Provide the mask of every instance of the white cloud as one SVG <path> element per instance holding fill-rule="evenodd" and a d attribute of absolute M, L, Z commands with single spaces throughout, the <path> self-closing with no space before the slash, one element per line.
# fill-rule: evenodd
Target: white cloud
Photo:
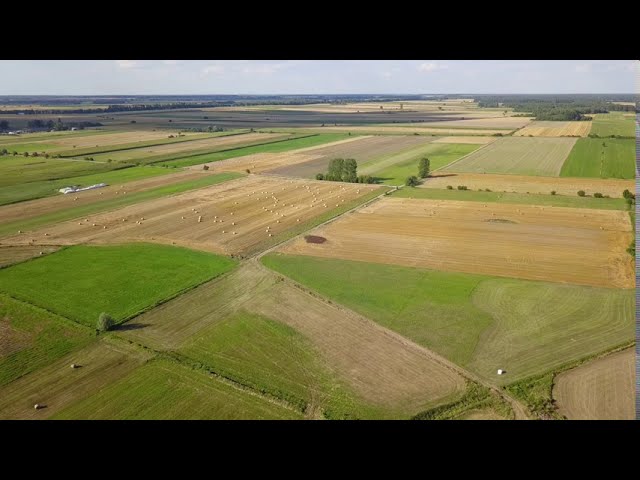
<path fill-rule="evenodd" d="M 209 65 L 202 68 L 201 72 L 202 76 L 207 76 L 211 74 L 215 75 L 224 73 L 225 69 L 226 68 L 222 65 Z"/>
<path fill-rule="evenodd" d="M 179 61 L 177 60 L 163 60 L 162 63 L 164 63 L 166 65 L 175 65 L 179 64 Z"/>
<path fill-rule="evenodd" d="M 576 72 L 581 73 L 590 73 L 592 70 L 592 64 L 590 63 L 584 63 L 576 65 L 575 70 Z"/>
<path fill-rule="evenodd" d="M 439 70 L 444 70 L 450 68 L 445 64 L 441 64 L 433 62 L 428 62 L 430 63 L 423 63 L 418 66 L 418 71 L 423 72 L 433 72 Z"/>
<path fill-rule="evenodd" d="M 116 60 L 116 62 L 117 66 L 124 69 L 128 69 L 136 67 L 138 64 L 138 62 L 134 60 Z"/>
<path fill-rule="evenodd" d="M 286 64 L 282 63 L 264 63 L 262 64 L 249 64 L 242 68 L 242 72 L 246 74 L 260 74 L 267 75 L 272 74 L 286 66 Z"/>
<path fill-rule="evenodd" d="M 393 77 L 393 73 L 389 71 L 386 71 L 382 73 L 382 77 L 385 78 L 389 78 Z"/>

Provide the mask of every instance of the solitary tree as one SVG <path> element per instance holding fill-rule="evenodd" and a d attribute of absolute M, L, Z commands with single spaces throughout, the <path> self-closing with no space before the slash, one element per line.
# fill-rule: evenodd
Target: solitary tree
<path fill-rule="evenodd" d="M 207 171 L 208 169 L 209 171 L 209 166 L 205 164 L 204 166 L 203 164 L 203 170 Z"/>
<path fill-rule="evenodd" d="M 103 311 L 99 316 L 96 327 L 98 331 L 103 332 L 112 329 L 115 324 L 115 320 L 108 314 Z"/>
<path fill-rule="evenodd" d="M 579 190 L 577 193 L 578 196 L 583 197 L 587 194 L 586 193 L 584 190 Z"/>
<path fill-rule="evenodd" d="M 405 181 L 405 185 L 410 187 L 414 187 L 420 184 L 419 179 L 415 176 L 409 176 L 411 177 L 407 177 Z"/>
<path fill-rule="evenodd" d="M 422 178 L 427 178 L 430 174 L 430 160 L 426 157 L 424 157 L 420 159 L 419 166 L 419 177 Z"/>

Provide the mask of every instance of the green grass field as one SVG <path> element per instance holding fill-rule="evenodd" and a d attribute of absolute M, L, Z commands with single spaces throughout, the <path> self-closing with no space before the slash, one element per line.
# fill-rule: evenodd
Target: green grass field
<path fill-rule="evenodd" d="M 213 153 L 186 157 L 164 162 L 160 164 L 179 167 L 183 167 L 212 162 L 258 153 L 277 153 L 320 145 L 340 140 L 347 138 L 347 135 L 338 133 L 330 133 L 326 134 L 319 134 L 296 138 L 290 140 L 280 141 L 253 146 L 237 148 Z"/>
<path fill-rule="evenodd" d="M 454 172 L 516 174 L 525 175 L 558 176 L 563 164 L 575 142 L 575 138 L 527 137 L 505 137 L 487 145 L 461 160 L 450 165 L 443 170 Z"/>
<path fill-rule="evenodd" d="M 4 156 L 0 158 L 0 187 L 15 185 L 20 185 L 39 181 L 54 180 L 109 171 L 117 167 L 113 165 L 81 160 L 70 160 L 39 157 L 8 156 Z"/>
<path fill-rule="evenodd" d="M 33 229 L 45 225 L 64 221 L 91 214 L 118 208 L 136 203 L 205 187 L 242 177 L 242 174 L 233 172 L 213 175 L 205 175 L 198 179 L 163 186 L 148 190 L 120 196 L 89 204 L 57 211 L 52 213 L 17 221 L 9 222 L 0 225 L 0 237 L 21 230 Z"/>
<path fill-rule="evenodd" d="M 425 148 L 412 150 L 404 154 L 395 156 L 390 165 L 386 162 L 381 162 L 376 165 L 368 165 L 359 172 L 361 174 L 368 174 L 378 178 L 381 183 L 389 185 L 403 185 L 406 178 L 412 175 L 418 175 L 418 164 L 421 157 L 426 156 L 430 159 L 430 167 L 432 171 L 445 166 L 453 161 L 478 149 L 481 145 L 457 144 L 429 144 Z"/>
<path fill-rule="evenodd" d="M 592 123 L 591 134 L 601 137 L 607 137 L 613 135 L 628 137 L 635 137 L 635 124 L 633 116 L 627 117 L 619 113 L 610 113 L 608 114 L 597 114 Z"/>
<path fill-rule="evenodd" d="M 324 370 L 316 357 L 317 353 L 311 343 L 290 327 L 263 316 L 241 311 L 219 322 L 193 339 L 180 349 L 181 353 L 206 365 L 219 374 L 260 391 L 264 391 L 276 397 L 287 401 L 304 411 L 310 401 L 319 395 L 321 387 L 328 375 Z"/>
<path fill-rule="evenodd" d="M 634 312 L 634 291 L 587 287 L 427 270 L 423 269 L 311 257 L 270 254 L 261 259 L 265 265 L 413 340 L 496 383 L 509 383 L 521 378 L 548 370 L 558 365 L 605 349 L 633 338 Z M 507 370 L 508 375 L 497 377 L 495 371 L 499 368 Z"/>
<path fill-rule="evenodd" d="M 0 387 L 22 376 L 48 364 L 74 350 L 83 347 L 95 338 L 90 330 L 40 309 L 16 300 L 4 294 L 0 294 Z"/>
<path fill-rule="evenodd" d="M 601 198 L 558 195 L 534 194 L 503 192 L 466 191 L 429 188 L 418 188 L 404 187 L 392 193 L 395 197 L 408 198 L 483 202 L 490 202 L 514 204 L 521 204 L 564 207 L 621 210 L 627 210 L 626 200 L 622 198 Z"/>
<path fill-rule="evenodd" d="M 120 322 L 184 290 L 229 271 L 236 265 L 235 261 L 226 257 L 169 246 L 149 244 L 130 244 L 119 246 L 74 246 L 43 257 L 22 263 L 0 270 L 0 290 L 18 298 L 91 327 L 95 325 L 100 312 L 107 312 Z"/>
<path fill-rule="evenodd" d="M 591 177 L 631 179 L 635 179 L 635 163 L 636 145 L 634 139 L 588 138 L 581 138 L 577 142 L 562 167 L 560 176 L 569 177 Z"/>
<path fill-rule="evenodd" d="M 241 419 L 300 419 L 303 415 L 226 384 L 200 371 L 196 371 L 176 363 L 164 360 L 155 360 L 134 370 L 131 374 L 67 408 L 52 418 L 57 419 L 204 419 L 234 420 Z"/>
<path fill-rule="evenodd" d="M 145 167 L 136 167 L 124 168 L 87 175 L 76 176 L 55 180 L 32 182 L 24 184 L 16 184 L 8 186 L 0 187 L 0 206 L 2 205 L 41 198 L 49 196 L 59 195 L 58 189 L 71 185 L 86 186 L 104 182 L 108 184 L 121 183 L 162 175 L 173 172 L 172 170 L 151 166 Z"/>

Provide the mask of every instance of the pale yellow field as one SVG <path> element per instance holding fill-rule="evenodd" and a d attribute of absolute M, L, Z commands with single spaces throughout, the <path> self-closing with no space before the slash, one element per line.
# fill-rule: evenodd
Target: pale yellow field
<path fill-rule="evenodd" d="M 590 131 L 592 123 L 591 121 L 578 121 L 574 122 L 570 121 L 565 122 L 561 121 L 534 121 L 528 126 L 514 133 L 514 136 L 533 136 L 550 137 L 575 136 L 586 137 Z"/>
<path fill-rule="evenodd" d="M 416 133 L 420 134 L 441 135 L 445 136 L 462 135 L 479 135 L 484 136 L 498 133 L 505 134 L 509 133 L 513 129 L 482 129 L 460 128 L 435 128 L 412 126 L 390 126 L 386 125 L 382 126 L 370 125 L 372 126 L 328 126 L 320 128 L 308 129 L 304 131 L 311 131 L 319 133 L 330 131 L 346 132 L 370 134 L 380 133 L 383 134 L 387 133 L 392 134 L 412 134 Z"/>
<path fill-rule="evenodd" d="M 635 364 L 636 356 L 633 347 L 629 349 L 598 359 L 589 362 L 581 366 L 562 373 L 555 378 L 553 395 L 557 402 L 559 411 L 569 419 L 580 420 L 630 420 L 635 419 Z"/>
<path fill-rule="evenodd" d="M 444 189 L 448 186 L 466 185 L 470 190 L 489 189 L 495 192 L 505 192 L 549 194 L 553 191 L 560 195 L 566 195 L 575 196 L 579 190 L 584 190 L 588 196 L 596 192 L 616 198 L 621 198 L 624 190 L 634 191 L 635 185 L 634 180 L 605 179 L 587 178 L 526 176 L 514 175 L 455 173 L 448 173 L 444 176 L 440 176 L 436 173 L 422 184 L 418 188 L 429 188 Z"/>
<path fill-rule="evenodd" d="M 536 280 L 621 288 L 635 288 L 635 274 L 632 259 L 625 250 L 633 237 L 628 212 L 617 211 L 455 201 L 436 201 L 387 197 L 311 231 L 313 235 L 324 237 L 328 240 L 321 244 L 308 243 L 302 237 L 280 248 L 284 253 L 365 261 Z"/>
<path fill-rule="evenodd" d="M 477 112 L 477 118 L 472 118 L 461 120 L 451 120 L 431 122 L 426 122 L 411 124 L 396 124 L 397 126 L 412 127 L 416 126 L 422 128 L 453 128 L 457 129 L 468 128 L 470 129 L 477 128 L 501 129 L 510 130 L 526 126 L 531 122 L 531 118 L 527 117 L 511 117 L 502 115 L 490 117 L 484 115 L 484 112 Z M 394 124 L 386 124 L 385 126 L 393 127 Z M 466 113 L 462 113 L 462 117 L 466 117 Z"/>
<path fill-rule="evenodd" d="M 171 133 L 164 131 L 132 131 L 109 134 L 105 134 L 68 137 L 56 137 L 55 139 L 43 141 L 43 143 L 54 143 L 66 148 L 82 148 L 133 143 L 154 140 L 167 139 Z M 183 136 L 193 138 L 206 137 L 208 134 L 200 133 L 193 133 L 185 132 Z"/>
<path fill-rule="evenodd" d="M 467 136 L 449 136 L 436 139 L 431 143 L 439 143 L 462 144 L 476 144 L 483 145 L 494 142 L 498 137 Z"/>

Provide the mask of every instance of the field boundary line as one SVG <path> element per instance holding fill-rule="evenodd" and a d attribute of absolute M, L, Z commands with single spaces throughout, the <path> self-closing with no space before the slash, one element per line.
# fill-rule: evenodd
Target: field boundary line
<path fill-rule="evenodd" d="M 439 171 L 448 167 L 466 158 L 471 155 L 476 153 L 484 148 L 488 147 L 490 145 L 494 144 L 497 140 L 496 141 L 485 144 L 476 149 L 469 153 L 445 165 L 433 170 L 432 172 L 434 172 Z"/>

